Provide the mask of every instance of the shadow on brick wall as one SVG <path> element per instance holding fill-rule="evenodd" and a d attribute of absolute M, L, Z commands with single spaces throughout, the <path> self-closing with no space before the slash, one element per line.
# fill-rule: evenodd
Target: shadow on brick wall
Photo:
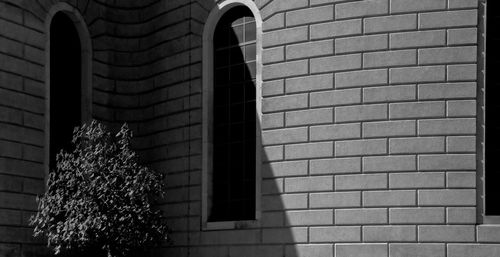
<path fill-rule="evenodd" d="M 307 241 L 307 227 L 292 228 L 285 211 L 283 178 L 279 178 L 281 172 L 275 172 L 270 164 L 276 157 L 267 156 L 262 147 L 262 179 L 261 184 L 262 192 L 260 196 L 262 213 L 258 226 L 231 230 L 190 231 L 190 241 L 188 247 L 176 247 L 176 241 L 173 247 L 156 256 L 223 257 L 293 257 L 298 256 L 294 243 Z M 230 130 L 225 134 L 214 131 L 214 139 L 216 143 L 219 137 L 228 137 L 231 142 L 234 133 L 243 135 L 243 141 L 248 140 L 248 135 L 255 137 L 254 131 L 257 127 L 262 132 L 255 106 L 251 111 L 245 108 L 239 113 L 238 105 L 241 101 L 246 106 L 250 103 L 256 105 L 249 100 L 256 97 L 256 86 L 255 82 L 256 72 L 256 51 L 251 45 L 255 45 L 255 39 L 248 41 L 248 34 L 237 29 L 239 25 L 235 25 L 225 33 L 217 27 L 214 36 L 214 75 L 215 79 L 214 88 L 214 93 L 227 99 L 220 100 L 230 102 L 228 110 L 214 108 L 214 120 L 226 115 L 229 120 L 244 120 L 250 114 L 256 118 L 255 126 L 244 125 L 244 131 Z M 238 16 L 228 18 L 224 15 L 219 22 L 223 24 L 224 19 L 234 19 L 232 24 L 239 24 Z M 238 169 L 238 163 L 232 168 L 234 159 L 228 160 L 229 171 Z M 227 43 L 232 47 L 224 48 L 216 45 Z M 215 106 L 219 103 L 220 97 L 214 97 Z M 248 10 L 242 11 L 247 17 L 252 15 Z M 256 142 L 250 140 L 245 142 L 254 144 Z M 201 216 L 197 221 L 201 223 Z M 246 17 L 243 22 L 246 26 Z M 307 206 L 307 197 L 304 202 Z M 235 141 L 239 140 L 237 135 Z"/>
<path fill-rule="evenodd" d="M 270 164 L 276 157 L 267 156 L 262 147 L 262 179 L 261 184 L 262 192 L 260 196 L 261 202 L 262 216 L 259 221 L 259 225 L 253 227 L 227 230 L 211 230 L 205 231 L 201 229 L 201 201 L 189 198 L 189 205 L 194 206 L 198 213 L 187 213 L 184 220 L 177 217 L 171 221 L 179 224 L 172 224 L 175 230 L 172 235 L 173 242 L 171 246 L 151 251 L 150 256 L 158 256 L 167 257 L 171 256 L 210 257 L 291 257 L 298 256 L 295 244 L 307 242 L 307 227 L 292 227 L 288 219 L 285 211 L 287 207 L 284 202 L 284 179 L 278 176 L 283 176 L 281 171 L 275 172 Z M 255 50 L 245 48 L 251 43 L 246 42 L 239 31 L 230 30 L 225 39 L 230 42 L 238 42 L 237 46 L 228 51 L 227 55 L 223 54 L 224 50 L 214 52 L 214 70 L 227 70 L 215 74 L 215 87 L 222 84 L 228 87 L 214 88 L 215 93 L 220 93 L 226 97 L 233 97 L 245 100 L 251 91 L 255 95 L 256 89 L 255 80 L 250 78 L 255 78 L 256 68 L 254 64 L 256 55 Z M 196 167 L 201 167 L 201 138 L 190 138 L 189 141 L 198 141 L 200 149 L 191 149 L 190 158 L 200 162 Z M 207 17 L 211 8 L 215 8 L 213 0 L 197 0 L 198 4 L 205 9 Z M 201 179 L 201 168 L 197 168 L 196 181 L 189 181 L 190 187 L 200 187 Z M 249 114 L 244 111 L 240 115 L 231 107 L 227 113 L 230 119 L 239 115 L 243 118 Z M 190 120 L 190 126 L 201 123 L 201 116 L 198 120 Z M 226 69 L 222 63 L 241 64 Z M 253 114 L 257 120 L 256 127 L 261 128 L 257 114 L 254 110 Z M 200 69 L 193 77 L 202 77 Z M 216 32 L 214 41 L 221 40 Z M 195 199 L 201 199 L 201 193 L 197 191 L 200 195 Z M 189 220 L 186 224 L 179 223 Z M 201 31 L 191 31 L 196 34 Z M 303 202 L 307 205 L 307 198 Z M 202 17 L 196 17 L 198 21 Z M 231 131 L 228 135 L 231 139 Z M 183 228 L 187 227 L 187 233 Z M 165 210 L 168 211 L 167 203 Z M 243 88 L 236 88 L 238 85 Z M 220 116 L 221 113 L 214 113 Z"/>

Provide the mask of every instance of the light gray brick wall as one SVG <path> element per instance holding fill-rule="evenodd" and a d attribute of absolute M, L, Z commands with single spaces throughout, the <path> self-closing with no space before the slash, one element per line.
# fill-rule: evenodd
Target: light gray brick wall
<path fill-rule="evenodd" d="M 359 256 L 382 257 L 417 256 L 455 257 L 490 257 L 500 255 L 500 226 L 478 224 L 477 211 L 478 205 L 476 149 L 477 118 L 481 110 L 477 107 L 481 73 L 480 21 L 485 0 L 255 0 L 263 19 L 262 150 L 262 215 L 258 224 L 239 229 L 204 231 L 200 229 L 201 205 L 201 37 L 205 19 L 216 3 L 212 0 L 174 1 L 150 0 L 133 3 L 91 1 L 87 7 L 80 1 L 72 2 L 83 14 L 90 27 L 94 50 L 94 117 L 114 126 L 127 120 L 136 133 L 136 147 L 145 161 L 156 169 L 168 172 L 169 195 L 162 206 L 172 228 L 173 245 L 154 250 L 153 256 Z M 0 6 L 0 106 L 0 235 L 8 235 L 9 240 L 0 239 L 0 250 L 17 257 L 29 252 L 41 251 L 40 242 L 31 241 L 27 218 L 34 209 L 34 196 L 43 190 L 42 177 L 44 122 L 44 18 L 51 1 L 41 1 L 42 5 L 2 0 Z"/>
<path fill-rule="evenodd" d="M 262 245 L 274 247 L 274 256 L 361 256 L 379 257 L 426 256 L 447 257 L 470 256 L 497 256 L 500 250 L 494 243 L 500 243 L 500 228 L 493 225 L 477 225 L 476 117 L 480 111 L 477 107 L 478 51 L 478 24 L 480 0 L 370 0 L 353 1 L 319 0 L 262 0 L 257 2 L 264 20 L 263 27 L 264 66 L 263 81 L 263 154 L 265 161 L 262 185 L 264 189 L 261 226 L 262 236 L 257 246 L 246 254 L 237 255 L 228 244 L 229 256 L 255 256 Z"/>

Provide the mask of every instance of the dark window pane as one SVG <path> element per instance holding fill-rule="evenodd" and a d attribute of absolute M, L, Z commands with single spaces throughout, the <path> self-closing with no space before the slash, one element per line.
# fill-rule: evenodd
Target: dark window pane
<path fill-rule="evenodd" d="M 220 87 L 216 87 L 214 90 L 214 106 L 228 105 L 230 100 L 229 96 L 230 88 L 229 86 L 222 86 Z"/>
<path fill-rule="evenodd" d="M 213 86 L 217 87 L 223 85 L 227 85 L 225 84 L 229 83 L 229 68 L 223 68 L 221 69 L 216 69 L 215 72 L 215 85 Z"/>
<path fill-rule="evenodd" d="M 222 126 L 214 127 L 214 139 L 215 145 L 219 145 L 221 141 L 222 142 L 228 142 L 230 134 L 230 129 L 229 125 L 220 125 Z"/>
<path fill-rule="evenodd" d="M 213 142 L 214 146 L 213 163 L 213 197 L 209 220 L 216 221 L 254 219 L 255 211 L 255 144 L 256 122 L 255 87 L 254 79 L 255 75 L 256 48 L 255 41 L 255 21 L 248 8 L 239 6 L 231 9 L 222 16 L 216 28 L 215 36 L 222 35 L 222 39 L 215 39 L 214 61 L 215 71 Z"/>
<path fill-rule="evenodd" d="M 229 49 L 222 49 L 224 50 L 219 50 L 215 52 L 214 58 L 215 62 L 215 67 L 221 67 L 229 65 L 230 61 L 229 56 Z"/>
<path fill-rule="evenodd" d="M 51 169 L 55 168 L 55 164 L 56 154 L 63 148 L 68 150 L 71 145 L 73 127 L 81 125 L 81 51 L 80 38 L 72 20 L 68 16 L 59 11 L 54 17 L 51 23 L 50 32 L 50 82 L 50 149 L 49 166 Z"/>
<path fill-rule="evenodd" d="M 242 103 L 244 100 L 245 87 L 244 85 L 246 84 L 239 83 L 237 84 L 233 84 L 230 88 L 231 92 L 230 97 L 231 103 Z"/>
<path fill-rule="evenodd" d="M 214 48 L 217 49 L 221 48 L 228 45 L 230 41 L 230 39 L 229 37 L 231 33 L 229 32 L 230 28 L 228 27 L 221 27 L 217 29 L 214 34 Z"/>
<path fill-rule="evenodd" d="M 496 73 L 500 67 L 499 59 L 500 57 L 500 51 L 498 48 L 500 41 L 500 16 L 498 12 L 500 9 L 500 3 L 497 1 L 488 1 L 487 8 L 487 16 L 486 61 L 486 80 L 485 133 L 485 200 L 485 215 L 500 215 L 500 204 L 497 202 L 500 197 L 500 191 L 498 188 L 498 181 L 500 181 L 500 165 L 496 160 L 500 154 L 500 128 L 499 126 L 500 120 L 498 113 L 500 109 L 497 102 L 500 95 L 499 82 Z"/>
<path fill-rule="evenodd" d="M 245 166 L 247 170 L 252 171 L 252 172 L 247 174 L 246 179 L 252 181 L 254 181 L 255 177 L 253 173 L 255 169 L 255 154 L 256 156 L 255 148 L 250 146 L 255 143 L 255 137 L 253 137 L 253 138 L 246 141 L 246 148 L 245 155 L 246 159 L 245 160 Z M 252 186 L 255 186 L 255 183 L 253 183 Z"/>
<path fill-rule="evenodd" d="M 241 175 L 240 171 L 243 169 L 244 165 L 244 157 L 245 159 L 244 150 L 244 146 L 246 146 L 242 143 L 235 143 L 230 145 L 230 170 L 232 179 L 231 182 L 235 182 L 241 179 Z"/>
<path fill-rule="evenodd" d="M 245 137 L 244 130 L 245 128 L 244 123 L 232 123 L 230 129 L 230 138 L 232 143 L 236 142 L 240 142 L 244 141 Z"/>
<path fill-rule="evenodd" d="M 216 127 L 222 124 L 226 124 L 229 123 L 229 108 L 226 107 L 228 106 L 220 106 L 214 108 L 214 127 Z"/>
<path fill-rule="evenodd" d="M 255 138 L 256 136 L 256 127 L 254 122 L 247 122 L 249 123 L 245 123 L 245 140 L 250 140 Z"/>
<path fill-rule="evenodd" d="M 231 66 L 230 71 L 230 79 L 232 83 L 243 82 L 244 80 L 245 69 L 245 65 L 243 64 L 237 64 L 239 65 Z"/>
<path fill-rule="evenodd" d="M 232 123 L 236 123 L 243 122 L 245 117 L 244 116 L 244 104 L 235 104 L 230 106 L 230 122 Z"/>
<path fill-rule="evenodd" d="M 256 91 L 255 84 L 252 80 L 251 82 L 246 82 L 245 85 L 245 100 L 248 101 L 254 101 L 256 97 Z"/>
<path fill-rule="evenodd" d="M 215 159 L 220 161 L 214 163 L 213 169 L 217 171 L 218 172 L 214 172 L 214 178 L 218 179 L 213 181 L 219 183 L 220 183 L 224 182 L 227 177 L 228 164 L 227 159 L 228 161 L 228 146 L 226 145 L 223 145 L 219 146 L 215 146 L 214 149 L 214 157 L 218 157 Z"/>

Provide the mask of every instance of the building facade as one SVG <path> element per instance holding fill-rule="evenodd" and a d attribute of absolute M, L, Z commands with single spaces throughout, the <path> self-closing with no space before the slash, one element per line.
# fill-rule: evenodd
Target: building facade
<path fill-rule="evenodd" d="M 36 211 L 36 195 L 44 192 L 44 181 L 55 150 L 65 143 L 56 141 L 75 125 L 96 118 L 115 130 L 126 121 L 135 133 L 134 147 L 144 163 L 167 175 L 168 196 L 161 204 L 172 230 L 172 243 L 148 252 L 152 256 L 252 256 L 417 257 L 500 257 L 500 202 L 496 199 L 495 133 L 495 102 L 496 18 L 497 2 L 482 0 L 159 0 L 130 1 L 106 0 L 0 0 L 0 256 L 50 256 L 44 242 L 33 238 L 28 218 Z"/>

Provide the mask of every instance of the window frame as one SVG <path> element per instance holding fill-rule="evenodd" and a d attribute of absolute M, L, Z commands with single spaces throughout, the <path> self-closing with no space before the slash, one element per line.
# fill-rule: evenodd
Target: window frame
<path fill-rule="evenodd" d="M 67 3 L 61 2 L 53 5 L 50 9 L 45 20 L 45 33 L 46 37 L 45 46 L 45 84 L 46 88 L 45 93 L 45 133 L 44 156 L 44 165 L 45 179 L 48 179 L 49 170 L 50 148 L 50 100 L 51 86 L 50 76 L 51 72 L 50 67 L 50 52 L 51 24 L 55 15 L 60 12 L 62 12 L 72 20 L 80 38 L 81 54 L 81 83 L 80 87 L 81 93 L 81 115 L 82 123 L 89 122 L 92 118 L 92 44 L 89 31 L 83 17 L 77 9 Z"/>
<path fill-rule="evenodd" d="M 486 65 L 487 53 L 487 1 L 483 0 L 479 2 L 478 14 L 479 18 L 478 29 L 478 57 L 478 78 L 477 101 L 478 106 L 477 129 L 477 165 L 477 188 L 478 192 L 477 197 L 477 218 L 478 224 L 500 224 L 500 215 L 486 215 L 486 192 L 485 188 L 486 170 L 486 146 L 487 142 L 486 133 L 486 83 L 487 69 Z"/>
<path fill-rule="evenodd" d="M 205 24 L 203 32 L 202 87 L 203 106 L 202 115 L 202 230 L 229 229 L 248 228 L 260 226 L 261 209 L 260 205 L 261 199 L 261 169 L 262 163 L 261 159 L 262 151 L 261 135 L 262 107 L 262 59 L 262 19 L 260 15 L 259 10 L 253 1 L 249 0 L 227 0 L 218 3 L 212 10 L 209 15 Z M 212 175 L 213 125 L 213 97 L 214 75 L 213 67 L 214 61 L 213 46 L 214 48 L 213 40 L 215 29 L 221 17 L 229 10 L 234 7 L 241 5 L 247 7 L 252 13 L 255 19 L 256 31 L 256 76 L 255 80 L 256 96 L 256 110 L 257 114 L 256 125 L 256 144 L 255 149 L 256 153 L 255 186 L 255 220 L 228 221 L 212 222 L 208 221 L 209 196 L 211 173 Z"/>

